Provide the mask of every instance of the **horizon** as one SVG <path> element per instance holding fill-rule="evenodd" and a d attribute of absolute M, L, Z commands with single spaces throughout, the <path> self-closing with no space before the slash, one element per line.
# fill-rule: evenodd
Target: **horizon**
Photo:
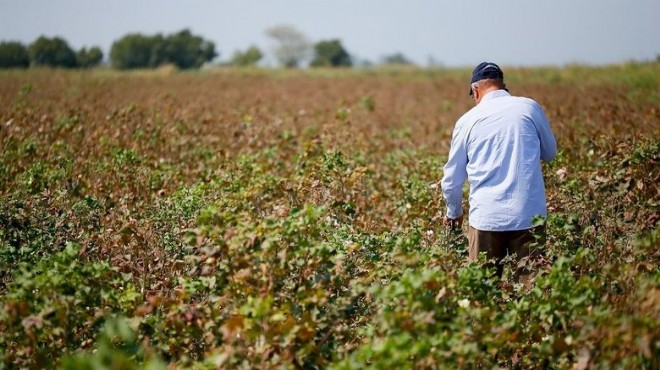
<path fill-rule="evenodd" d="M 468 4 L 439 4 L 421 0 L 412 0 L 405 4 L 392 0 L 365 0 L 356 5 L 344 0 L 332 2 L 295 0 L 283 0 L 276 4 L 247 0 L 242 2 L 199 0 L 192 5 L 168 1 L 147 0 L 134 4 L 127 0 L 110 2 L 65 0 L 44 4 L 36 0 L 25 0 L 17 4 L 0 0 L 0 41 L 17 41 L 28 45 L 40 36 L 64 38 L 73 49 L 96 46 L 101 48 L 107 62 L 112 43 L 129 33 L 139 33 L 144 35 L 167 34 L 186 29 L 214 43 L 219 56 L 212 63 L 220 63 L 229 59 L 236 50 L 244 50 L 254 44 L 268 56 L 261 66 L 273 66 L 272 49 L 274 42 L 264 34 L 267 28 L 283 24 L 294 26 L 313 43 L 338 38 L 354 60 L 378 63 L 386 56 L 400 53 L 419 66 L 468 67 L 488 59 L 504 66 L 515 67 L 582 65 L 596 66 L 638 62 L 655 61 L 660 55 L 660 48 L 654 36 L 660 33 L 660 22 L 655 21 L 655 16 L 660 13 L 660 2 L 638 0 L 633 4 L 612 0 L 603 1 L 587 0 L 575 4 L 567 0 L 556 1 L 551 4 L 529 4 L 521 0 L 508 0 L 489 8 L 492 13 L 486 19 L 505 19 L 494 27 L 479 25 L 480 17 L 475 17 L 489 1 L 481 0 Z M 484 42 L 484 32 L 493 38 L 492 42 Z M 596 5 L 600 14 L 592 14 Z"/>

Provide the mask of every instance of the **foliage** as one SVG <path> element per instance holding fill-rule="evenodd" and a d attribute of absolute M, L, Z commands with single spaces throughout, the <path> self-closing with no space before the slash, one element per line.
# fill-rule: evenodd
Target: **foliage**
<path fill-rule="evenodd" d="M 218 55 L 215 50 L 215 46 L 213 42 L 205 40 L 201 37 L 192 34 L 187 28 L 174 34 L 168 35 L 165 39 L 165 58 L 163 62 L 173 64 L 182 69 L 199 68 L 205 63 L 211 61 Z"/>
<path fill-rule="evenodd" d="M 91 353 L 81 351 L 77 354 L 64 358 L 61 368 L 74 370 L 85 369 L 93 370 L 132 369 L 164 370 L 167 367 L 154 354 L 146 350 L 137 340 L 138 338 L 129 321 L 120 317 L 115 317 L 106 321 L 101 331 L 95 350 Z"/>
<path fill-rule="evenodd" d="M 83 47 L 76 54 L 76 62 L 78 67 L 85 68 L 89 68 L 97 66 L 100 64 L 103 58 L 103 53 L 99 47 L 92 47 L 88 50 L 87 48 Z"/>
<path fill-rule="evenodd" d="M 57 37 L 52 39 L 42 36 L 27 48 L 20 43 L 16 42 L 4 42 L 0 43 L 0 68 L 25 68 L 29 67 L 31 63 L 36 66 L 43 66 L 73 68 L 77 67 L 86 68 L 97 66 L 103 60 L 103 53 L 99 47 L 93 47 L 88 50 L 85 46 L 77 52 L 73 51 L 65 40 Z"/>
<path fill-rule="evenodd" d="M 25 68 L 29 67 L 30 61 L 28 52 L 26 46 L 25 46 L 19 42 L 0 42 L 0 68 Z"/>
<path fill-rule="evenodd" d="M 383 64 L 394 65 L 410 65 L 414 63 L 408 59 L 405 55 L 399 52 L 383 57 L 382 60 Z"/>
<path fill-rule="evenodd" d="M 48 38 L 44 36 L 41 36 L 28 46 L 28 50 L 31 63 L 36 66 L 44 66 L 55 67 L 72 68 L 76 68 L 76 57 L 75 53 L 64 39 L 58 37 Z"/>
<path fill-rule="evenodd" d="M 325 41 L 320 41 L 314 45 L 314 57 L 310 65 L 313 67 L 350 67 L 352 64 L 351 58 L 347 51 L 344 48 L 339 40 L 329 40 Z"/>
<path fill-rule="evenodd" d="M 128 34 L 113 43 L 110 50 L 110 60 L 113 67 L 120 69 L 144 68 L 155 67 L 162 63 L 162 50 L 164 41 L 162 35 L 146 36 L 139 34 Z"/>
<path fill-rule="evenodd" d="M 0 313 L 0 324 L 3 334 L 0 338 L 0 355 L 4 362 L 21 367 L 35 363 L 46 364 L 62 354 L 77 348 L 84 348 L 94 341 L 97 323 L 107 314 L 113 311 L 131 309 L 139 296 L 130 281 L 130 276 L 116 274 L 108 263 L 99 261 L 91 262 L 80 261 L 78 257 L 80 245 L 70 244 L 62 251 L 41 260 L 35 264 L 23 263 L 17 265 L 13 274 L 14 280 L 2 298 L 2 309 Z"/>
<path fill-rule="evenodd" d="M 287 68 L 295 68 L 300 66 L 309 57 L 311 46 L 311 44 L 303 34 L 292 26 L 284 25 L 272 27 L 266 30 L 266 34 L 275 40 L 278 44 L 274 50 L 274 54 L 281 65 Z"/>
<path fill-rule="evenodd" d="M 253 66 L 257 64 L 263 57 L 263 53 L 259 48 L 255 46 L 251 46 L 246 50 L 242 52 L 237 50 L 233 55 L 230 62 L 231 65 L 242 67 Z"/>
<path fill-rule="evenodd" d="M 139 34 L 128 34 L 113 43 L 110 52 L 111 65 L 119 69 L 152 68 L 166 64 L 172 64 L 182 69 L 198 68 L 205 63 L 212 60 L 218 55 L 215 50 L 215 45 L 199 36 L 193 35 L 187 28 L 176 33 L 165 36 L 158 34 L 151 36 L 147 36 Z"/>
<path fill-rule="evenodd" d="M 511 88 L 531 95 L 543 104 L 562 149 L 555 161 L 544 164 L 549 212 L 543 260 L 507 266 L 501 279 L 483 261 L 466 262 L 464 237 L 440 226 L 442 203 L 438 187 L 455 120 L 472 105 L 463 92 L 470 71 L 242 70 L 165 76 L 149 71 L 128 75 L 115 71 L 68 72 L 41 70 L 0 72 L 0 93 L 7 104 L 0 107 L 0 368 L 380 368 L 657 368 L 660 277 L 658 273 L 660 125 L 656 101 L 648 98 L 658 76 L 658 64 L 601 68 L 523 69 L 508 72 Z M 526 269 L 531 279 L 523 284 L 513 279 L 513 269 Z M 582 88 L 588 88 L 594 99 L 584 99 Z"/>

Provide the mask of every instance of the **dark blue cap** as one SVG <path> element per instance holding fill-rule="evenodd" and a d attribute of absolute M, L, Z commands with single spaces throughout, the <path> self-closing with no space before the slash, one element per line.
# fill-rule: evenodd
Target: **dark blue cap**
<path fill-rule="evenodd" d="M 470 84 L 485 79 L 503 79 L 503 72 L 497 64 L 490 62 L 483 62 L 476 66 L 473 72 Z M 472 95 L 472 88 L 470 88 L 469 95 Z"/>

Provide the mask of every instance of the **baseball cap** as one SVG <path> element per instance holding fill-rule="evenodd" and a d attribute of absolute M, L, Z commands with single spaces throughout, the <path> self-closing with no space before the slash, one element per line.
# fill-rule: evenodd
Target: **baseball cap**
<path fill-rule="evenodd" d="M 473 72 L 470 84 L 485 79 L 503 79 L 503 72 L 497 64 L 490 62 L 483 62 L 476 66 Z M 472 90 L 470 87 L 469 95 L 472 95 Z"/>

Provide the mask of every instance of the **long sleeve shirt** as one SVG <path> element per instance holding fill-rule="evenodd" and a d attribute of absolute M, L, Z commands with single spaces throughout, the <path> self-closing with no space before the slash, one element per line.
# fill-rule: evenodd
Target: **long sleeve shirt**
<path fill-rule="evenodd" d="M 447 205 L 447 217 L 454 219 L 462 215 L 462 186 L 466 179 L 469 184 L 469 224 L 476 229 L 486 231 L 507 231 L 529 229 L 532 225 L 532 218 L 536 215 L 547 216 L 545 189 L 540 160 L 551 161 L 556 153 L 556 141 L 542 108 L 533 99 L 511 96 L 505 89 L 487 93 L 478 104 L 462 116 L 457 122 L 453 132 L 450 152 L 441 183 L 443 195 Z"/>

